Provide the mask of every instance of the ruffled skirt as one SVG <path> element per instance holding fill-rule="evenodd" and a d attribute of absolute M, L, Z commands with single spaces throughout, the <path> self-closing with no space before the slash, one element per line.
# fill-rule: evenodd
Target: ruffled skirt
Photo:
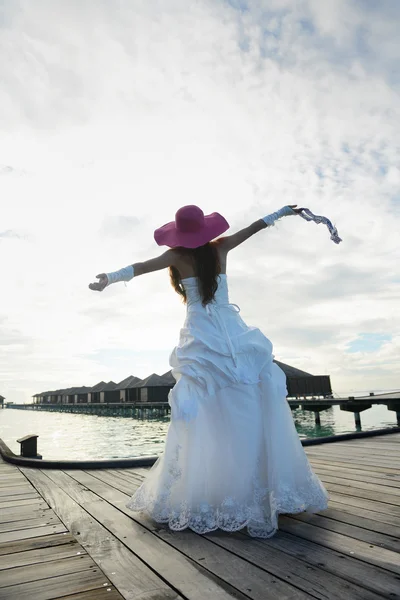
<path fill-rule="evenodd" d="M 170 361 L 177 383 L 170 393 L 171 417 L 164 453 L 150 470 L 146 479 L 127 504 L 132 511 L 146 511 L 155 521 L 168 524 L 172 530 L 191 529 L 202 534 L 218 529 L 232 532 L 247 527 L 250 536 L 268 538 L 277 531 L 279 513 L 317 512 L 327 508 L 328 494 L 317 476 L 313 473 L 297 433 L 288 402 L 285 373 L 273 362 L 272 345 L 259 329 L 248 327 L 236 312 L 227 307 L 222 319 L 213 319 L 203 310 L 189 312 L 177 346 L 171 354 Z"/>

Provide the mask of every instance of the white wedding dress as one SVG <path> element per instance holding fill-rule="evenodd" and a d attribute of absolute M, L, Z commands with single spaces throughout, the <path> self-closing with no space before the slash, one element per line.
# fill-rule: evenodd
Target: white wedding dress
<path fill-rule="evenodd" d="M 247 326 L 239 315 L 238 306 L 229 303 L 226 275 L 221 275 L 214 301 L 205 307 L 201 304 L 196 277 L 181 280 L 187 295 L 187 314 L 178 345 L 171 354 L 170 362 L 177 385 L 170 391 L 171 419 L 163 454 L 149 471 L 146 479 L 126 505 L 133 511 L 145 511 L 157 522 L 167 523 L 172 530 L 191 529 L 202 534 L 218 529 L 231 532 L 246 527 L 251 536 L 268 538 L 278 530 L 278 513 L 316 512 L 327 508 L 328 494 L 317 476 L 313 473 L 296 431 L 288 401 L 285 374 L 273 361 L 272 344 L 259 329 Z"/>

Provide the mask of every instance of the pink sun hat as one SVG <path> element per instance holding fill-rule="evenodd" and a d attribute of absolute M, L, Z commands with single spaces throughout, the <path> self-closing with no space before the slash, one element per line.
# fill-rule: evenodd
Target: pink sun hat
<path fill-rule="evenodd" d="M 196 205 L 188 205 L 179 209 L 175 215 L 175 221 L 170 222 L 155 230 L 154 235 L 154 239 L 159 246 L 165 245 L 172 248 L 176 247 L 197 248 L 209 242 L 223 233 L 229 228 L 229 224 L 223 216 L 216 212 L 209 215 L 204 215 L 203 211 Z"/>

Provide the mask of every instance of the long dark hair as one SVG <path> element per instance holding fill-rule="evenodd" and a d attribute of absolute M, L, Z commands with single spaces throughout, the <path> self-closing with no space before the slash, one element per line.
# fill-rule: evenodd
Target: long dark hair
<path fill-rule="evenodd" d="M 220 273 L 220 263 L 216 247 L 212 243 L 208 243 L 195 249 L 183 248 L 178 249 L 180 253 L 185 255 L 192 261 L 195 273 L 198 278 L 199 284 L 199 290 L 202 300 L 203 307 L 212 301 L 218 287 L 218 276 Z M 171 283 L 177 293 L 182 296 L 184 302 L 186 302 L 186 292 L 181 282 L 181 278 L 179 272 L 175 266 L 169 268 Z"/>

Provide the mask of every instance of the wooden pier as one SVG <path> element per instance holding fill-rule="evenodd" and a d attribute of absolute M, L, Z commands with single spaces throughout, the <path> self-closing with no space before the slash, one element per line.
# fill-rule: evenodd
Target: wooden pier
<path fill-rule="evenodd" d="M 8 408 L 24 410 L 30 410 L 79 414 L 86 414 L 102 416 L 115 416 L 147 419 L 168 417 L 170 413 L 170 405 L 166 402 L 78 402 L 78 397 L 74 403 L 56 403 L 8 404 Z M 352 412 L 354 416 L 356 429 L 361 429 L 361 413 L 369 409 L 374 405 L 382 405 L 396 414 L 397 423 L 400 427 L 400 392 L 378 394 L 370 393 L 369 396 L 356 398 L 352 396 L 345 398 L 288 398 L 287 400 L 292 410 L 300 409 L 314 413 L 315 423 L 321 425 L 321 413 L 335 406 L 339 406 L 341 411 Z"/>
<path fill-rule="evenodd" d="M 125 508 L 125 503 L 146 475 L 146 468 L 83 470 L 62 470 L 19 467 L 0 461 L 0 600 L 104 600 L 170 600 L 175 599 L 208 600 L 246 599 L 261 600 L 372 600 L 400 598 L 400 433 L 307 447 L 306 451 L 315 470 L 325 484 L 331 496 L 329 510 L 317 515 L 281 516 L 279 533 L 269 540 L 252 539 L 242 532 L 231 534 L 216 532 L 202 537 L 190 531 L 173 532 Z"/>

